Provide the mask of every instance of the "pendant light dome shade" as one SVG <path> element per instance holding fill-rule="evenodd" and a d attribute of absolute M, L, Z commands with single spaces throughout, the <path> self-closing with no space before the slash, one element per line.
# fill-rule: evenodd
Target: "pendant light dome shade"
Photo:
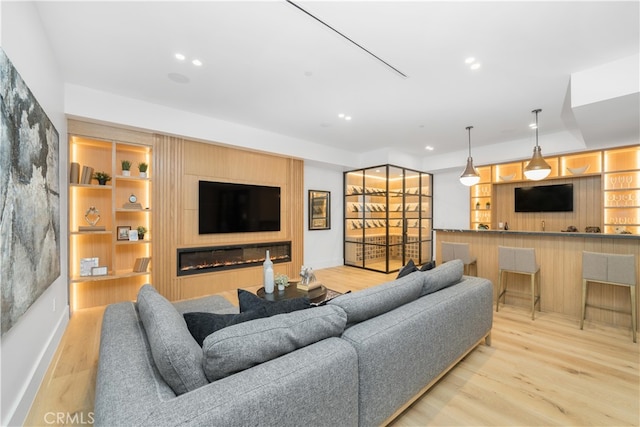
<path fill-rule="evenodd" d="M 538 144 L 538 114 L 542 109 L 537 109 L 532 111 L 536 116 L 536 146 L 534 147 L 532 159 L 524 169 L 524 173 L 527 178 L 535 181 L 544 179 L 550 174 L 551 168 L 541 155 L 541 148 Z"/>
<path fill-rule="evenodd" d="M 473 160 L 471 156 L 471 144 L 470 133 L 473 126 L 466 127 L 469 137 L 469 155 L 467 159 L 466 167 L 460 177 L 460 181 L 463 185 L 468 186 L 472 186 L 476 184 L 480 181 L 480 176 L 473 164 Z"/>

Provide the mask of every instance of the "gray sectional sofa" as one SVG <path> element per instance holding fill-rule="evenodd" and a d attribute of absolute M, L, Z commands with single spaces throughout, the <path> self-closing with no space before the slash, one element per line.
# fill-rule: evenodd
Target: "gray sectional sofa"
<path fill-rule="evenodd" d="M 95 426 L 174 426 L 179 425 L 232 426 L 374 426 L 388 423 L 484 339 L 488 345 L 492 323 L 492 283 L 486 279 L 462 276 L 462 262 L 454 260 L 427 272 L 415 272 L 387 283 L 341 296 L 322 306 L 240 323 L 217 331 L 206 337 L 201 348 L 190 333 L 181 314 L 188 312 L 237 313 L 238 309 L 221 297 L 213 296 L 171 304 L 147 284 L 142 288 L 136 302 L 114 304 L 107 307 L 103 320 L 94 412 Z"/>

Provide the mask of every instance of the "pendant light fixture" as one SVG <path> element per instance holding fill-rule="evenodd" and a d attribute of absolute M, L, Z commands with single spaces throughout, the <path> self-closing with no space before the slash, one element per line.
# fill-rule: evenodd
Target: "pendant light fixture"
<path fill-rule="evenodd" d="M 538 113 L 542 111 L 541 109 L 536 109 L 531 112 L 535 113 L 536 119 L 535 125 L 536 139 L 536 145 L 533 151 L 533 156 L 531 160 L 525 168 L 524 173 L 527 178 L 535 181 L 544 179 L 550 174 L 551 168 L 542 156 L 541 149 L 538 144 Z"/>
<path fill-rule="evenodd" d="M 468 186 L 472 186 L 476 184 L 480 181 L 480 176 L 477 170 L 473 165 L 473 160 L 471 156 L 471 142 L 470 133 L 473 126 L 466 127 L 468 132 L 469 146 L 469 155 L 467 159 L 467 163 L 465 169 L 460 177 L 460 182 L 464 185 Z"/>

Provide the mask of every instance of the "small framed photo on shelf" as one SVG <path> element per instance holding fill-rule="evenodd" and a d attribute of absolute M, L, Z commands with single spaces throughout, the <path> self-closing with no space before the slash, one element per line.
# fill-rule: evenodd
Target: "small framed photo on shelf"
<path fill-rule="evenodd" d="M 98 257 L 93 257 L 89 258 L 81 258 L 80 261 L 80 276 L 90 276 L 92 275 L 92 271 L 94 267 L 98 267 L 99 263 L 99 261 Z"/>
<path fill-rule="evenodd" d="M 91 271 L 91 275 L 94 276 L 105 276 L 108 274 L 108 270 L 106 266 L 99 266 L 97 267 L 93 267 Z"/>
<path fill-rule="evenodd" d="M 138 241 L 139 239 L 139 237 L 137 229 L 132 229 L 134 230 L 128 230 L 128 240 L 131 241 Z"/>
<path fill-rule="evenodd" d="M 117 240 L 129 240 L 129 232 L 132 228 L 129 226 L 117 226 Z"/>

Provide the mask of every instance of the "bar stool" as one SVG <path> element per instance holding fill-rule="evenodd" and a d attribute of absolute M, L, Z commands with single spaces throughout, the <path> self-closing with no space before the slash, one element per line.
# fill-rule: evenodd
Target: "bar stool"
<path fill-rule="evenodd" d="M 475 257 L 471 257 L 470 251 L 470 247 L 468 243 L 460 243 L 442 242 L 441 247 L 442 259 L 442 263 L 456 259 L 462 260 L 464 267 L 464 274 L 470 275 L 470 271 L 472 264 L 474 267 L 475 274 L 477 277 L 477 260 Z"/>
<path fill-rule="evenodd" d="M 499 260 L 498 295 L 496 303 L 496 312 L 499 312 L 499 304 L 501 296 L 506 298 L 507 284 L 503 277 L 503 273 L 512 273 L 525 275 L 529 275 L 531 279 L 531 294 L 525 293 L 520 293 L 509 291 L 510 293 L 522 296 L 531 297 L 531 314 L 532 320 L 535 320 L 535 305 L 540 303 L 540 267 L 536 261 L 535 250 L 532 248 L 516 248 L 499 246 Z M 536 280 L 538 285 L 538 294 L 536 295 L 535 286 L 536 288 Z"/>
<path fill-rule="evenodd" d="M 583 329 L 586 308 L 587 284 L 590 282 L 596 282 L 610 285 L 627 287 L 630 289 L 631 303 L 631 310 L 632 332 L 633 342 L 636 343 L 637 306 L 636 308 L 636 267 L 635 254 L 625 255 L 598 253 L 583 251 L 583 261 L 582 272 L 583 280 L 580 329 Z M 610 310 L 627 313 L 628 312 L 590 304 L 591 307 Z"/>

